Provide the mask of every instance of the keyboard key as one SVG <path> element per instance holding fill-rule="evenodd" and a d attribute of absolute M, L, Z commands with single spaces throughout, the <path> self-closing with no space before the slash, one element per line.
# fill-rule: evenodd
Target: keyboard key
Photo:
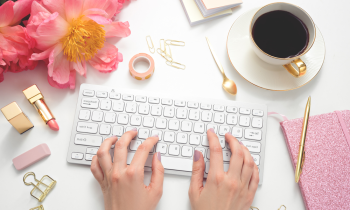
<path fill-rule="evenodd" d="M 94 95 L 94 91 L 92 90 L 84 90 L 83 93 L 84 97 L 85 96 L 93 97 Z"/>
<path fill-rule="evenodd" d="M 180 146 L 178 145 L 171 144 L 173 145 L 169 145 L 169 154 L 172 155 L 176 156 L 180 154 Z M 163 165 L 163 162 L 162 163 Z M 163 166 L 164 168 L 164 165 Z"/>
<path fill-rule="evenodd" d="M 101 111 L 93 111 L 92 116 L 92 121 L 101 122 L 103 119 L 103 115 L 105 114 Z"/>
<path fill-rule="evenodd" d="M 207 111 L 203 111 L 202 114 L 202 121 L 207 122 L 211 122 L 212 120 L 212 112 Z"/>
<path fill-rule="evenodd" d="M 148 115 L 149 113 L 149 105 L 147 104 L 139 104 L 139 114 Z"/>
<path fill-rule="evenodd" d="M 90 113 L 92 113 L 88 110 L 80 110 L 79 115 L 79 119 L 82 120 L 89 120 L 90 116 Z"/>
<path fill-rule="evenodd" d="M 210 130 L 208 129 L 213 128 L 215 133 L 217 133 L 217 125 L 213 124 L 209 124 L 208 123 L 207 128 L 206 130 Z"/>
<path fill-rule="evenodd" d="M 96 97 L 101 98 L 107 98 L 108 94 L 107 92 L 103 91 L 97 91 L 96 96 Z"/>
<path fill-rule="evenodd" d="M 164 129 L 167 128 L 167 120 L 163 118 L 157 118 L 156 123 L 156 128 L 160 129 Z"/>
<path fill-rule="evenodd" d="M 181 126 L 181 130 L 187 132 L 191 132 L 192 130 L 192 122 L 188 121 L 182 121 Z"/>
<path fill-rule="evenodd" d="M 206 163 L 205 169 L 205 173 L 208 174 L 209 172 L 210 163 L 208 160 Z M 224 166 L 224 171 L 227 172 L 229 168 L 229 163 L 225 163 L 223 164 Z"/>
<path fill-rule="evenodd" d="M 97 123 L 90 123 L 82 122 L 78 122 L 77 127 L 77 131 L 79 132 L 86 133 L 90 133 L 94 134 L 97 133 L 98 125 Z"/>
<path fill-rule="evenodd" d="M 112 104 L 111 100 L 101 100 L 100 108 L 101 110 L 105 110 L 109 111 L 111 108 Z"/>
<path fill-rule="evenodd" d="M 204 133 L 205 127 L 204 123 L 200 123 L 196 122 L 195 124 L 194 122 L 194 132 L 197 133 Z"/>
<path fill-rule="evenodd" d="M 170 117 L 170 118 L 174 117 L 175 109 L 174 107 L 170 107 L 166 106 L 168 107 L 164 107 L 164 117 Z"/>
<path fill-rule="evenodd" d="M 243 136 L 243 129 L 238 127 L 233 127 L 231 133 L 234 137 L 238 138 L 242 138 Z"/>
<path fill-rule="evenodd" d="M 134 126 L 140 126 L 141 124 L 141 119 L 142 117 L 138 115 L 132 115 L 131 117 L 130 124 Z"/>
<path fill-rule="evenodd" d="M 191 109 L 189 112 L 189 118 L 190 120 L 194 120 L 198 121 L 200 118 L 200 114 L 199 110 L 195 110 Z"/>
<path fill-rule="evenodd" d="M 206 158 L 210 160 L 210 149 L 208 147 L 207 151 L 207 155 Z"/>
<path fill-rule="evenodd" d="M 227 117 L 227 124 L 232 125 L 236 125 L 237 123 L 237 116 L 232 114 L 228 114 Z"/>
<path fill-rule="evenodd" d="M 172 130 L 177 130 L 175 131 L 179 130 L 180 122 L 177 120 L 169 120 L 169 129 Z"/>
<path fill-rule="evenodd" d="M 158 143 L 156 148 L 156 152 L 160 152 L 162 154 L 166 154 L 167 152 L 167 144 L 162 143 Z"/>
<path fill-rule="evenodd" d="M 183 108 L 177 108 L 176 113 L 176 117 L 179 119 L 186 119 L 187 117 L 187 109 Z"/>
<path fill-rule="evenodd" d="M 154 126 L 154 118 L 152 117 L 144 117 L 143 124 L 143 126 L 151 128 Z"/>
<path fill-rule="evenodd" d="M 261 110 L 257 110 L 253 109 L 253 114 L 254 116 L 258 116 L 262 117 L 264 114 L 265 113 Z"/>
<path fill-rule="evenodd" d="M 115 123 L 117 114 L 116 114 L 113 112 L 107 112 L 105 115 L 105 122 L 108 123 Z"/>
<path fill-rule="evenodd" d="M 113 135 L 121 137 L 119 136 L 122 136 L 124 134 L 124 130 L 123 126 L 114 126 L 113 129 Z"/>
<path fill-rule="evenodd" d="M 101 124 L 100 129 L 100 134 L 103 135 L 109 135 L 110 134 L 111 126 L 107 124 Z"/>
<path fill-rule="evenodd" d="M 84 154 L 82 153 L 72 153 L 71 156 L 72 159 L 81 160 L 83 159 Z"/>
<path fill-rule="evenodd" d="M 226 112 L 229 113 L 237 113 L 237 108 L 232 106 L 227 106 L 226 108 Z"/>
<path fill-rule="evenodd" d="M 195 150 L 200 151 L 202 154 L 205 159 L 205 148 L 200 147 L 196 147 Z"/>
<path fill-rule="evenodd" d="M 183 146 L 182 149 L 182 153 L 181 151 L 182 156 L 187 157 L 192 157 L 193 152 L 193 148 L 189 146 Z"/>
<path fill-rule="evenodd" d="M 87 153 L 91 154 L 96 155 L 99 148 L 88 148 L 86 149 L 86 153 Z"/>
<path fill-rule="evenodd" d="M 252 156 L 254 161 L 257 166 L 261 165 L 260 164 L 260 155 L 251 154 L 251 156 Z"/>
<path fill-rule="evenodd" d="M 95 98 L 83 98 L 82 100 L 81 107 L 85 108 L 96 109 L 98 108 L 99 104 L 99 100 Z"/>
<path fill-rule="evenodd" d="M 228 162 L 230 161 L 231 153 L 230 151 L 223 151 L 223 161 Z"/>
<path fill-rule="evenodd" d="M 131 149 L 129 150 L 136 151 L 139 146 L 140 146 L 142 142 L 138 140 L 131 140 L 129 148 Z"/>
<path fill-rule="evenodd" d="M 125 108 L 127 113 L 136 113 L 137 108 L 137 104 L 136 103 L 128 102 L 130 103 L 126 103 L 126 108 Z"/>
<path fill-rule="evenodd" d="M 261 140 L 262 138 L 262 132 L 261 130 L 249 129 L 245 129 L 245 133 L 244 137 L 247 139 L 254 140 Z"/>
<path fill-rule="evenodd" d="M 198 108 L 199 107 L 199 103 L 198 102 L 194 102 L 190 101 L 187 103 L 188 108 Z"/>
<path fill-rule="evenodd" d="M 144 103 L 147 102 L 147 97 L 143 96 L 136 96 L 136 102 L 140 102 Z"/>
<path fill-rule="evenodd" d="M 214 122 L 217 123 L 223 124 L 225 121 L 225 114 L 223 113 L 215 113 L 214 116 Z"/>
<path fill-rule="evenodd" d="M 74 143 L 78 145 L 94 146 L 99 147 L 102 143 L 102 137 L 100 136 L 84 135 L 80 134 L 76 134 Z"/>
<path fill-rule="evenodd" d="M 230 127 L 228 126 L 220 126 L 219 129 L 219 135 L 223 136 L 227 133 L 230 132 Z"/>
<path fill-rule="evenodd" d="M 113 110 L 117 112 L 123 112 L 124 108 L 124 102 L 122 101 L 114 101 L 113 104 Z"/>
<path fill-rule="evenodd" d="M 115 99 L 119 100 L 121 98 L 121 94 L 119 93 L 117 93 L 112 90 L 112 92 L 110 92 L 110 99 Z"/>
<path fill-rule="evenodd" d="M 206 110 L 211 110 L 211 104 L 202 103 L 201 105 L 201 109 Z"/>
<path fill-rule="evenodd" d="M 129 116 L 126 114 L 119 114 L 118 117 L 118 124 L 122 124 L 127 125 L 129 120 Z"/>
<path fill-rule="evenodd" d="M 139 129 L 138 136 L 138 138 L 143 139 L 147 139 L 148 138 L 150 133 L 149 129 Z"/>
<path fill-rule="evenodd" d="M 158 130 L 152 130 L 151 135 L 152 136 L 158 135 L 159 139 L 159 141 L 162 140 L 162 131 Z"/>
<path fill-rule="evenodd" d="M 239 117 L 239 122 L 240 126 L 249 127 L 250 123 L 250 117 L 248 116 L 243 116 L 243 115 Z"/>
<path fill-rule="evenodd" d="M 244 146 L 246 146 L 249 151 L 252 152 L 256 153 L 260 153 L 261 149 L 261 144 L 259 142 L 247 141 L 240 141 L 242 142 Z"/>
<path fill-rule="evenodd" d="M 247 108 L 240 108 L 240 114 L 250 115 L 251 110 Z"/>
<path fill-rule="evenodd" d="M 168 131 L 164 133 L 164 141 L 167 142 L 174 142 L 175 140 L 175 133 L 174 132 L 170 132 Z"/>
<path fill-rule="evenodd" d="M 133 101 L 134 100 L 134 96 L 130 94 L 123 94 L 122 98 L 124 99 L 122 100 L 129 101 Z"/>
<path fill-rule="evenodd" d="M 209 142 L 207 136 L 203 136 L 202 139 L 202 144 L 203 146 L 207 146 L 208 147 L 209 146 Z"/>
<path fill-rule="evenodd" d="M 186 103 L 185 101 L 175 100 L 174 105 L 180 107 L 185 107 Z"/>
<path fill-rule="evenodd" d="M 151 109 L 151 115 L 156 116 L 161 116 L 162 114 L 162 106 L 157 105 L 153 105 Z"/>
<path fill-rule="evenodd" d="M 255 128 L 262 128 L 263 126 L 262 118 L 253 118 L 252 121 L 252 127 Z"/>
<path fill-rule="evenodd" d="M 94 155 L 90 154 L 85 154 L 85 160 L 88 161 L 92 161 L 92 159 Z"/>
<path fill-rule="evenodd" d="M 177 138 L 177 143 L 186 144 L 188 140 L 188 135 L 185 133 L 177 133 L 177 136 L 176 140 Z"/>
<path fill-rule="evenodd" d="M 173 100 L 171 99 L 162 99 L 162 105 L 166 105 L 171 106 L 173 102 Z"/>
<path fill-rule="evenodd" d="M 190 142 L 188 142 L 192 145 L 200 145 L 200 139 L 201 139 L 200 135 L 192 134 L 190 136 Z"/>
<path fill-rule="evenodd" d="M 225 110 L 225 106 L 221 105 L 214 105 L 214 109 L 213 107 L 214 111 L 216 111 L 223 112 Z"/>
<path fill-rule="evenodd" d="M 148 99 L 149 103 L 154 104 L 159 104 L 160 103 L 160 99 L 155 97 L 149 97 L 149 101 Z"/>
<path fill-rule="evenodd" d="M 219 138 L 219 142 L 223 150 L 225 147 L 225 138 Z"/>

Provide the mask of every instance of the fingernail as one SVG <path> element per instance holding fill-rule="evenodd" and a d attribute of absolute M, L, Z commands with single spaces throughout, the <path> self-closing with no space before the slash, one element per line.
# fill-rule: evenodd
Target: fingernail
<path fill-rule="evenodd" d="M 214 129 L 212 128 L 210 128 L 209 131 L 213 133 L 215 133 Z"/>
<path fill-rule="evenodd" d="M 156 134 L 151 137 L 158 137 L 158 134 Z"/>
<path fill-rule="evenodd" d="M 197 150 L 195 150 L 194 153 L 194 162 L 197 162 L 199 160 L 200 156 L 200 154 L 201 152 Z"/>
<path fill-rule="evenodd" d="M 231 132 L 227 132 L 226 134 L 229 134 L 227 135 L 232 136 Z"/>
<path fill-rule="evenodd" d="M 244 144 L 240 141 L 238 139 L 239 144 L 243 145 L 244 147 Z"/>
<path fill-rule="evenodd" d="M 133 128 L 132 131 L 137 131 L 137 128 Z"/>
<path fill-rule="evenodd" d="M 157 157 L 160 162 L 161 162 L 161 156 L 160 152 L 157 152 Z"/>

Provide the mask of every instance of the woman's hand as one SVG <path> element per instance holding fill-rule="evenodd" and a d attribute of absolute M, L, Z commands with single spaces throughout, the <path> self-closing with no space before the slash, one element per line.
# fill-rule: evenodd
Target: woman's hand
<path fill-rule="evenodd" d="M 126 133 L 119 139 L 116 137 L 109 138 L 104 141 L 98 151 L 96 156 L 93 157 L 91 165 L 91 170 L 95 178 L 99 182 L 104 196 L 105 210 L 151 210 L 155 209 L 162 195 L 164 174 L 164 169 L 161 163 L 161 158 L 160 153 L 156 153 L 153 155 L 152 166 L 152 176 L 149 186 L 144 186 L 144 166 L 151 150 L 158 141 L 158 136 L 150 137 L 139 146 L 130 165 L 127 165 L 127 148 L 133 138 L 136 137 L 137 133 L 136 129 Z M 114 155 L 114 161 L 112 164 L 111 156 L 109 152 L 110 148 L 115 144 Z"/>
<path fill-rule="evenodd" d="M 191 184 L 189 190 L 189 194 L 192 210 L 248 210 L 253 201 L 255 193 L 257 189 L 259 181 L 259 175 L 258 168 L 254 162 L 248 149 L 244 146 L 239 144 L 238 140 L 229 133 L 224 136 L 229 145 L 232 153 L 228 171 L 224 173 L 223 160 L 223 153 L 218 138 L 213 129 L 208 129 L 207 134 L 210 151 L 210 167 L 205 187 L 203 187 L 203 176 L 205 168 L 204 159 L 201 152 L 195 150 Z"/>

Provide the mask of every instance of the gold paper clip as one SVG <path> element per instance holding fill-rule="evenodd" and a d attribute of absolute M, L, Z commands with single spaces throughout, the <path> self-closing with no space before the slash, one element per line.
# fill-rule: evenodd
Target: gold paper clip
<path fill-rule="evenodd" d="M 32 210 L 44 210 L 44 209 L 43 205 L 42 205 L 29 209 Z"/>
<path fill-rule="evenodd" d="M 165 41 L 166 43 L 166 44 L 170 45 L 181 46 L 185 46 L 185 42 L 176 40 L 169 40 L 169 39 Z"/>
<path fill-rule="evenodd" d="M 149 50 L 152 54 L 155 53 L 155 50 L 153 42 L 149 34 L 147 37 L 146 35 L 146 41 L 148 45 Z"/>
<path fill-rule="evenodd" d="M 161 55 L 161 56 L 167 60 L 167 62 L 173 62 L 173 58 L 169 56 L 163 51 L 159 48 L 157 49 L 157 53 Z"/>
<path fill-rule="evenodd" d="M 44 200 L 47 195 L 56 184 L 56 181 L 54 180 L 50 177 L 46 175 L 42 177 L 42 178 L 40 181 L 36 179 L 36 177 L 34 173 L 33 172 L 29 172 L 24 175 L 23 180 L 24 184 L 28 186 L 33 185 L 34 187 L 30 194 L 35 198 L 41 202 Z M 38 183 L 36 185 L 32 183 L 33 182 L 28 183 L 25 181 L 28 176 L 29 176 L 32 175 L 34 176 L 34 180 Z"/>
<path fill-rule="evenodd" d="M 165 45 L 165 52 L 168 56 L 172 58 L 172 53 L 171 52 L 170 45 L 166 44 Z"/>
<path fill-rule="evenodd" d="M 285 205 L 281 205 L 279 209 L 277 210 L 283 210 L 280 208 L 284 207 L 284 210 L 286 210 L 287 209 Z"/>
<path fill-rule="evenodd" d="M 176 62 L 172 61 L 174 62 L 166 61 L 166 64 L 170 66 L 175 67 L 175 68 L 185 70 L 186 66 L 183 64 Z"/>
<path fill-rule="evenodd" d="M 165 49 L 165 44 L 166 44 L 164 39 L 160 39 L 160 50 L 164 52 L 165 52 L 166 48 Z M 163 41 L 163 45 L 162 43 Z"/>

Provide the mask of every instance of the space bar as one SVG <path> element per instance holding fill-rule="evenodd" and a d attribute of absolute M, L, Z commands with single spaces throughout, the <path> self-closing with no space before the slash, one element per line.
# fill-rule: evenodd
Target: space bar
<path fill-rule="evenodd" d="M 165 170 L 166 169 L 183 171 L 192 172 L 192 165 L 193 161 L 192 159 L 188 159 L 176 158 L 166 156 L 162 156 L 161 159 L 162 164 Z M 152 167 L 152 161 L 153 155 L 149 155 L 146 162 L 145 166 L 148 167 Z M 135 153 L 128 153 L 127 158 L 127 164 L 130 164 L 133 158 Z"/>

